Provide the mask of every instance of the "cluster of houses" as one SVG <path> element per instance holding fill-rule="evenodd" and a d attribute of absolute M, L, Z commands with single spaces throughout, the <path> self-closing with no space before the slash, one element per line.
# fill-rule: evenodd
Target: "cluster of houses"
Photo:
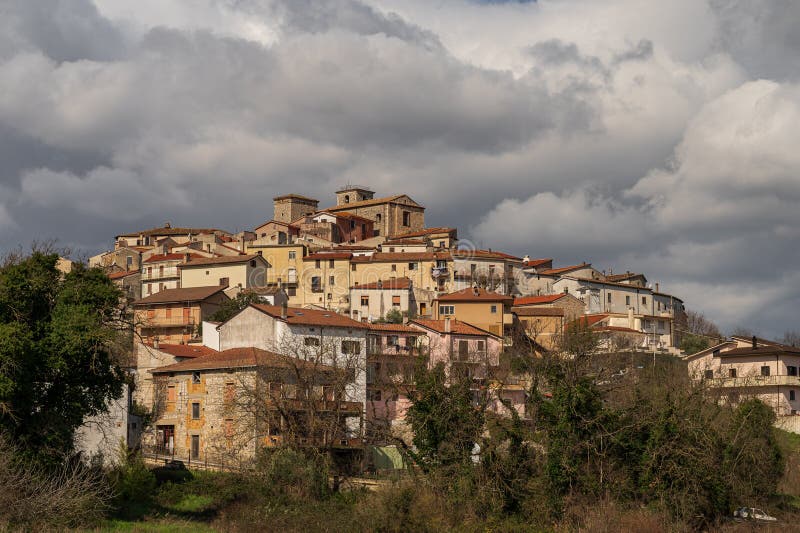
<path fill-rule="evenodd" d="M 320 209 L 318 200 L 295 194 L 274 197 L 274 217 L 250 230 L 233 234 L 219 229 L 164 226 L 115 236 L 114 248 L 90 259 L 90 266 L 102 266 L 125 294 L 136 326 L 133 403 L 148 413 L 149 423 L 130 421 L 128 437 L 162 454 L 193 460 L 221 462 L 249 458 L 261 446 L 275 446 L 287 441 L 341 451 L 342 455 L 364 449 L 365 440 L 377 446 L 409 438 L 404 416 L 413 396 L 413 375 L 421 353 L 427 355 L 429 364 L 443 363 L 448 375 L 458 372 L 472 381 L 476 398 L 499 412 L 512 408 L 525 417 L 525 389 L 504 364 L 503 353 L 522 343 L 536 350 L 553 350 L 568 324 L 581 323 L 597 333 L 606 350 L 644 350 L 679 355 L 683 300 L 662 291 L 639 273 L 599 271 L 587 263 L 555 267 L 551 258 L 520 257 L 490 249 L 475 249 L 459 241 L 456 228 L 425 226 L 425 208 L 404 194 L 378 198 L 367 187 L 347 186 L 337 192 L 335 206 Z M 242 293 L 249 294 L 248 305 L 219 323 L 211 317 Z M 735 340 L 713 351 L 713 358 L 738 350 Z"/>

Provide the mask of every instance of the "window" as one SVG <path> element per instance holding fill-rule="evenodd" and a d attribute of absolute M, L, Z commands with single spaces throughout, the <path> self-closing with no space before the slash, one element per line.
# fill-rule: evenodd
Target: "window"
<path fill-rule="evenodd" d="M 626 295 L 626 306 L 629 306 L 630 304 L 630 296 L 628 295 Z"/>
<path fill-rule="evenodd" d="M 410 212 L 406 211 L 403 211 L 403 216 L 402 214 L 403 220 L 402 225 L 405 226 L 410 226 Z"/>
<path fill-rule="evenodd" d="M 397 271 L 397 267 L 396 264 L 392 264 L 391 266 L 391 270 L 392 272 L 396 272 Z"/>
<path fill-rule="evenodd" d="M 447 316 L 448 315 L 453 315 L 454 313 L 454 306 L 452 305 L 440 305 L 439 308 L 439 314 Z"/>
<path fill-rule="evenodd" d="M 492 314 L 496 314 L 497 312 L 497 305 L 491 305 L 490 310 L 490 311 Z"/>
<path fill-rule="evenodd" d="M 320 267 L 321 269 L 321 261 L 319 260 L 315 260 L 315 268 L 319 269 Z"/>
<path fill-rule="evenodd" d="M 645 305 L 646 305 L 647 301 L 646 296 L 642 296 L 642 304 Z"/>
<path fill-rule="evenodd" d="M 254 260 L 250 260 L 249 265 L 250 263 L 250 267 L 255 268 L 256 266 L 256 260 L 252 259 Z"/>
<path fill-rule="evenodd" d="M 320 292 L 322 291 L 321 284 L 321 277 L 317 276 L 315 276 L 311 278 L 311 283 L 312 287 L 311 288 L 312 292 Z"/>
<path fill-rule="evenodd" d="M 790 376 L 797 376 L 798 374 L 798 370 L 797 366 L 787 366 L 787 374 Z"/>
<path fill-rule="evenodd" d="M 730 368 L 728 372 L 728 376 L 731 378 L 736 378 L 737 376 L 737 369 L 733 368 Z"/>
<path fill-rule="evenodd" d="M 369 401 L 381 401 L 381 390 L 375 390 L 371 389 L 367 391 Z"/>
<path fill-rule="evenodd" d="M 417 264 L 413 262 L 410 262 L 408 265 L 408 269 L 409 271 L 413 271 L 417 269 Z"/>
<path fill-rule="evenodd" d="M 795 401 L 795 390 L 790 390 L 789 393 L 789 400 L 791 401 Z"/>
<path fill-rule="evenodd" d="M 288 296 L 296 296 L 297 289 L 295 288 L 297 287 L 289 287 L 287 293 Z"/>
<path fill-rule="evenodd" d="M 334 268 L 335 266 L 335 260 L 331 259 L 329 261 L 329 268 Z"/>
<path fill-rule="evenodd" d="M 200 459 L 200 435 L 191 435 L 191 459 Z"/>
<path fill-rule="evenodd" d="M 355 229 L 356 225 L 355 221 L 353 220 L 351 220 L 350 223 L 350 228 L 351 230 Z"/>
<path fill-rule="evenodd" d="M 175 402 L 177 397 L 176 388 L 175 386 L 169 385 L 167 391 L 167 401 L 170 402 Z"/>
<path fill-rule="evenodd" d="M 468 347 L 468 340 L 458 340 L 458 360 L 464 361 L 468 359 L 469 350 Z"/>
<path fill-rule="evenodd" d="M 380 363 L 368 363 L 367 368 L 367 375 L 366 377 L 367 383 L 374 383 L 379 376 L 380 372 Z"/>
<path fill-rule="evenodd" d="M 198 402 L 193 402 L 191 405 L 191 417 L 196 420 L 200 418 L 200 403 Z"/>
<path fill-rule="evenodd" d="M 133 261 L 133 257 L 131 256 L 127 256 L 126 259 L 126 266 L 127 266 L 129 270 L 132 265 Z"/>
<path fill-rule="evenodd" d="M 401 304 L 401 297 L 399 296 L 392 296 L 392 306 L 395 307 L 399 307 Z"/>
<path fill-rule="evenodd" d="M 228 286 L 229 284 L 229 278 L 227 277 L 221 277 L 223 278 L 219 278 L 219 282 L 218 285 L 221 286 Z"/>
<path fill-rule="evenodd" d="M 612 302 L 612 295 L 613 294 L 609 293 L 607 295 L 607 302 L 610 303 Z"/>
<path fill-rule="evenodd" d="M 765 365 L 766 366 L 761 366 L 761 376 L 770 376 L 770 367 Z"/>
<path fill-rule="evenodd" d="M 342 341 L 341 350 L 342 354 L 353 354 L 355 355 L 360 353 L 361 346 L 359 341 Z"/>
<path fill-rule="evenodd" d="M 413 336 L 410 336 L 405 339 L 405 345 L 410 348 L 415 347 L 417 342 L 417 337 Z"/>
<path fill-rule="evenodd" d="M 704 373 L 704 378 L 707 379 L 713 379 L 713 370 L 706 370 Z"/>
<path fill-rule="evenodd" d="M 367 296 L 361 296 L 360 302 L 361 300 L 361 306 L 368 306 L 369 304 L 369 297 Z"/>
<path fill-rule="evenodd" d="M 289 251 L 288 254 L 288 259 L 292 260 L 296 259 L 296 251 Z"/>
<path fill-rule="evenodd" d="M 345 195 L 344 198 L 344 203 L 348 203 L 350 202 L 350 198 L 349 195 Z"/>
<path fill-rule="evenodd" d="M 351 264 L 351 271 L 356 272 L 357 266 L 356 264 Z"/>
<path fill-rule="evenodd" d="M 195 370 L 192 374 L 192 384 L 200 384 L 201 382 L 200 372 Z"/>
<path fill-rule="evenodd" d="M 329 286 L 334 286 L 335 284 L 335 276 L 329 276 Z"/>
<path fill-rule="evenodd" d="M 399 345 L 399 337 L 396 335 L 391 335 L 387 336 L 387 345 L 390 346 L 395 346 Z"/>
<path fill-rule="evenodd" d="M 478 340 L 476 344 L 476 348 L 479 353 L 485 353 L 485 341 L 482 340 Z"/>
<path fill-rule="evenodd" d="M 477 266 L 476 264 L 470 264 L 470 273 L 473 278 L 476 276 L 476 272 Z"/>
<path fill-rule="evenodd" d="M 320 339 L 317 337 L 305 337 L 304 340 L 304 345 L 307 346 L 314 347 L 318 347 L 320 344 Z"/>

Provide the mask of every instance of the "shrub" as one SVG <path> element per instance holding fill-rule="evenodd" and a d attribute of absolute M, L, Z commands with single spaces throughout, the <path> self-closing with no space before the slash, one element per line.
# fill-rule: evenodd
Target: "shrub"
<path fill-rule="evenodd" d="M 157 484 L 156 478 L 152 471 L 146 466 L 139 455 L 128 451 L 122 444 L 119 451 L 119 461 L 116 467 L 109 472 L 109 478 L 118 504 L 129 503 L 145 503 L 150 501 L 155 491 Z"/>
<path fill-rule="evenodd" d="M 302 451 L 287 447 L 274 449 L 265 449 L 260 452 L 256 463 L 255 478 L 261 488 L 272 495 L 283 496 L 294 499 L 311 499 L 320 500 L 330 494 L 330 488 L 328 484 L 329 472 L 329 462 L 324 456 L 312 450 Z"/>

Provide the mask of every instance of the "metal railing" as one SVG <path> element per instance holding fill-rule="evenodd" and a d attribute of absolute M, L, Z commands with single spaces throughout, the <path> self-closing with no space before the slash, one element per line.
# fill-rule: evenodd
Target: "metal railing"
<path fill-rule="evenodd" d="M 713 378 L 705 380 L 711 387 L 730 388 L 739 387 L 737 388 L 772 386 L 800 386 L 800 376 L 776 375 L 765 376 L 757 375 L 755 376 L 729 377 L 725 378 Z"/>
<path fill-rule="evenodd" d="M 166 267 L 168 268 L 161 269 L 155 268 L 151 271 L 147 268 L 142 271 L 141 280 L 153 280 L 169 278 L 180 277 L 180 270 L 176 267 Z"/>

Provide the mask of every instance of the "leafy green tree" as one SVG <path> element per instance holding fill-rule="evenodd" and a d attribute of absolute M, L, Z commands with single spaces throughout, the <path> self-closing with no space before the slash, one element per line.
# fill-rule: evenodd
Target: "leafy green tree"
<path fill-rule="evenodd" d="M 74 431 L 89 416 L 96 415 L 104 409 L 108 400 L 119 395 L 125 379 L 124 358 L 127 353 L 125 328 L 119 306 L 121 293 L 102 271 L 76 264 L 71 272 L 64 275 L 56 269 L 58 254 L 35 251 L 29 256 L 10 257 L 0 269 L 0 428 L 28 453 L 42 457 L 71 451 Z"/>
<path fill-rule="evenodd" d="M 385 320 L 386 322 L 396 324 L 402 324 L 403 318 L 402 312 L 398 309 L 393 308 L 386 313 Z"/>
<path fill-rule="evenodd" d="M 710 341 L 708 338 L 692 334 L 686 333 L 681 340 L 680 349 L 689 355 L 699 352 L 706 349 L 710 346 Z"/>
<path fill-rule="evenodd" d="M 413 404 L 407 413 L 407 419 L 414 432 L 413 442 L 417 449 L 415 458 L 423 469 L 428 470 L 435 467 L 462 464 L 469 462 L 474 447 L 483 428 L 483 413 L 472 405 L 472 397 L 469 379 L 449 379 L 443 364 L 439 363 L 432 369 L 428 370 L 423 359 L 415 370 L 415 380 L 416 390 Z"/>
<path fill-rule="evenodd" d="M 209 320 L 216 322 L 225 322 L 242 310 L 246 308 L 252 303 L 263 303 L 258 294 L 252 291 L 245 290 L 238 293 L 236 297 L 222 303 L 217 311 L 209 317 Z"/>

